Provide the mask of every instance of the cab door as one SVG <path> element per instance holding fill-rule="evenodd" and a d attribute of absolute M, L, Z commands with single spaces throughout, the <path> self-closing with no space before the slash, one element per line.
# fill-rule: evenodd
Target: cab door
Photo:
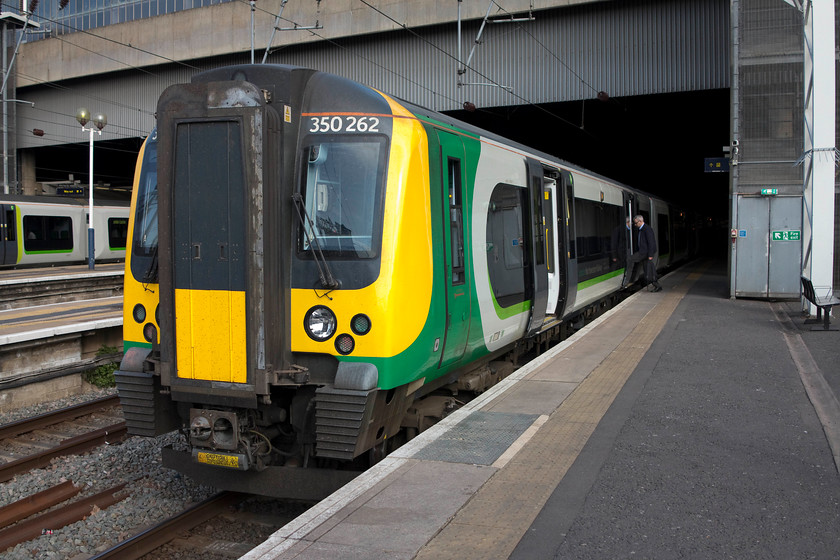
<path fill-rule="evenodd" d="M 14 204 L 0 204 L 0 265 L 11 265 L 17 263 L 17 247 L 16 214 Z"/>
<path fill-rule="evenodd" d="M 175 132 L 174 215 L 178 217 L 174 222 L 174 287 L 176 351 L 178 377 L 236 383 L 245 383 L 247 378 L 246 271 L 246 186 L 243 160 L 243 124 L 237 119 L 179 123 Z"/>
<path fill-rule="evenodd" d="M 471 310 L 471 284 L 469 280 L 470 269 L 465 248 L 465 209 L 466 165 L 464 145 L 459 137 L 439 130 L 437 134 L 440 146 L 441 189 L 444 245 L 446 324 L 439 367 L 444 367 L 456 362 L 462 358 L 466 349 L 469 331 Z"/>

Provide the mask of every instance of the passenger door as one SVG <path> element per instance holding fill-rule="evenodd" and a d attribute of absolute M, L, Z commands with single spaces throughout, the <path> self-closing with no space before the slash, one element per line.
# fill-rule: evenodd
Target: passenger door
<path fill-rule="evenodd" d="M 7 265 L 16 264 L 17 259 L 16 213 L 14 204 L 0 204 L 0 265 Z"/>
<path fill-rule="evenodd" d="M 636 207 L 636 201 L 633 195 L 625 191 L 623 194 L 623 203 L 625 218 L 630 220 L 630 228 L 626 233 L 624 237 L 625 246 L 621 250 L 623 253 L 621 257 L 620 262 L 624 268 L 624 275 L 622 281 L 622 285 L 629 284 L 632 280 L 632 275 L 634 267 L 630 257 L 636 249 L 638 238 L 638 232 L 633 223 L 633 217 L 639 211 Z"/>
<path fill-rule="evenodd" d="M 464 145 L 459 137 L 439 130 L 437 134 L 440 145 L 441 186 L 444 244 L 446 319 L 446 326 L 439 367 L 444 367 L 461 359 L 464 355 L 468 339 L 471 310 L 471 284 L 469 280 L 470 268 L 465 248 L 465 209 L 466 165 Z"/>
<path fill-rule="evenodd" d="M 546 211 L 545 227 L 547 246 L 548 281 L 549 285 L 548 294 L 548 304 L 546 310 L 547 315 L 562 314 L 563 305 L 565 300 L 565 265 L 564 250 L 560 248 L 564 240 L 558 224 L 558 186 L 555 179 L 546 177 L 544 184 L 544 200 Z"/>
<path fill-rule="evenodd" d="M 544 181 L 542 166 L 536 160 L 528 160 L 528 193 L 529 197 L 528 218 L 527 224 L 524 229 L 526 234 L 530 239 L 526 246 L 529 252 L 528 256 L 530 277 L 527 281 L 531 282 L 531 314 L 528 329 L 528 336 L 536 334 L 544 324 L 548 299 L 549 285 L 546 240 L 546 216 L 544 200 L 545 196 Z"/>
<path fill-rule="evenodd" d="M 561 188 L 558 204 L 559 215 L 558 220 L 558 231 L 562 232 L 559 251 L 561 257 L 561 261 L 565 261 L 566 278 L 565 293 L 565 305 L 562 313 L 558 309 L 558 314 L 562 316 L 565 310 L 572 309 L 575 304 L 578 281 L 574 194 L 574 182 L 573 175 L 567 171 L 562 171 L 559 184 Z"/>

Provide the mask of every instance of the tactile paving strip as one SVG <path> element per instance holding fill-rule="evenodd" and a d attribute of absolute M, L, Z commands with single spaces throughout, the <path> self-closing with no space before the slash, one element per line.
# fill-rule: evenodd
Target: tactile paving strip
<path fill-rule="evenodd" d="M 532 414 L 507 413 L 476 411 L 434 442 L 418 451 L 412 458 L 425 460 L 482 465 L 492 465 L 540 415 Z"/>

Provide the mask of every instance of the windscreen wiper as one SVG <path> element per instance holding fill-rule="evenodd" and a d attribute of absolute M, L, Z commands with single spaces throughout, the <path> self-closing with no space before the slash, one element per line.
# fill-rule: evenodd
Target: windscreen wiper
<path fill-rule="evenodd" d="M 294 193 L 292 196 L 298 216 L 302 226 L 315 262 L 319 272 L 319 277 L 322 287 L 329 289 L 335 289 L 339 287 L 339 283 L 335 279 L 325 258 L 317 235 L 310 235 L 310 229 L 314 232 L 315 224 L 309 216 L 305 208 L 303 198 L 300 193 Z"/>
<path fill-rule="evenodd" d="M 145 285 L 158 283 L 158 247 L 157 245 L 152 249 L 151 256 L 151 261 L 143 276 L 142 281 L 144 288 L 148 290 Z"/>

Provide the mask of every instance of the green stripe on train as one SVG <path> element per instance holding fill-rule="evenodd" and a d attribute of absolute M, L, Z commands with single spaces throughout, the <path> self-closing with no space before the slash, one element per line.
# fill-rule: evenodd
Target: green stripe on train
<path fill-rule="evenodd" d="M 53 254 L 65 254 L 72 253 L 73 249 L 66 250 L 52 250 L 30 251 L 25 251 L 25 254 L 30 255 Z"/>
<path fill-rule="evenodd" d="M 608 280 L 617 276 L 623 275 L 626 269 L 621 268 L 588 280 L 581 282 L 579 282 L 577 287 L 579 291 L 580 290 L 588 288 L 600 283 Z"/>

